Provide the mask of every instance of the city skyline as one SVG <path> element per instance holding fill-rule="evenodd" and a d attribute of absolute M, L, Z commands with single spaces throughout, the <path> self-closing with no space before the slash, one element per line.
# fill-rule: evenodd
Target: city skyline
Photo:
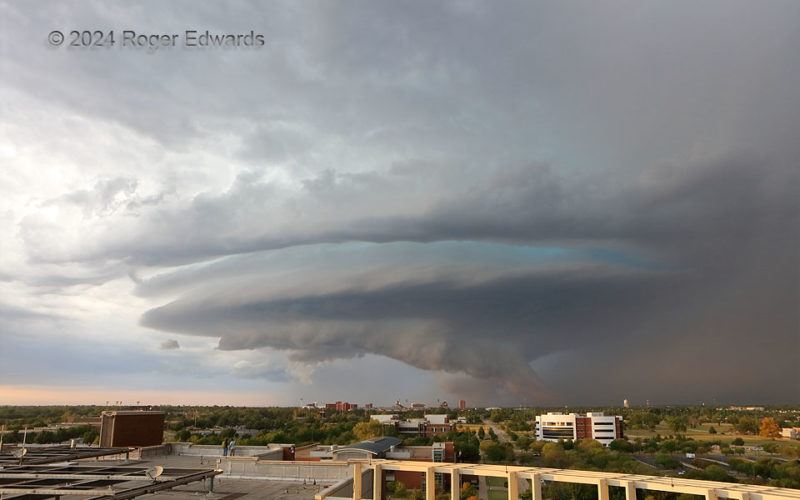
<path fill-rule="evenodd" d="M 298 405 L 301 399 L 391 403 L 397 398 L 488 406 L 619 405 L 625 397 L 633 404 L 797 404 L 800 400 L 800 220 L 798 171 L 800 116 L 800 3 L 788 1 L 496 3 L 478 1 L 311 3 L 233 1 L 225 6 L 192 2 L 47 2 L 47 8 L 0 0 L 0 131 L 0 404 L 53 404 L 126 400 L 177 404 Z M 71 30 L 99 31 L 106 46 L 87 46 Z"/>

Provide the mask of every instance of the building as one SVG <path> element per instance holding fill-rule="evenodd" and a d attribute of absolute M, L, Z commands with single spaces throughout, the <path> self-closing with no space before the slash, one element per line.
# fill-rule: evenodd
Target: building
<path fill-rule="evenodd" d="M 448 416 L 444 414 L 433 414 L 425 416 L 424 433 L 425 436 L 429 437 L 450 432 L 454 429 L 454 425 L 450 423 Z"/>
<path fill-rule="evenodd" d="M 595 439 L 605 446 L 615 439 L 623 437 L 623 422 L 621 416 L 606 416 L 601 413 L 591 412 L 584 415 L 577 414 L 549 413 L 536 417 L 536 435 L 539 440 L 555 442 L 563 440 Z"/>
<path fill-rule="evenodd" d="M 424 418 L 416 418 L 403 420 L 394 414 L 388 415 L 371 415 L 371 419 L 379 422 L 383 425 L 393 427 L 400 436 L 425 436 L 430 437 L 441 434 L 444 434 L 454 430 L 455 426 L 445 414 L 433 414 L 425 415 Z"/>
<path fill-rule="evenodd" d="M 358 407 L 359 405 L 346 402 L 337 401 L 336 403 L 326 403 L 324 407 L 326 411 L 327 410 L 345 411 L 349 411 Z"/>
<path fill-rule="evenodd" d="M 623 407 L 626 408 L 630 408 L 628 399 L 624 399 L 623 402 Z"/>
<path fill-rule="evenodd" d="M 394 425 L 398 420 L 399 422 L 399 417 L 395 414 L 376 414 L 370 416 L 371 420 L 375 420 L 382 424 L 386 425 L 389 424 Z"/>
<path fill-rule="evenodd" d="M 781 436 L 784 438 L 792 439 L 796 440 L 800 439 L 800 427 L 795 427 L 793 428 L 782 428 L 781 432 Z"/>
<path fill-rule="evenodd" d="M 165 418 L 164 412 L 156 411 L 106 411 L 101 414 L 100 447 L 153 446 L 162 444 Z"/>
<path fill-rule="evenodd" d="M 462 399 L 463 400 L 459 400 L 459 409 L 466 409 L 466 401 Z"/>
<path fill-rule="evenodd" d="M 402 443 L 402 439 L 394 437 L 380 437 L 345 446 L 335 448 L 331 450 L 333 460 L 346 460 L 357 459 L 368 460 L 374 458 L 386 458 L 388 453 L 392 451 Z"/>
<path fill-rule="evenodd" d="M 429 462 L 454 462 L 455 457 L 454 446 L 453 442 L 437 442 L 430 446 L 422 446 L 400 447 L 387 454 L 387 459 Z M 387 481 L 399 481 L 405 484 L 408 489 L 418 489 L 425 490 L 426 482 L 426 473 L 422 472 L 408 471 L 387 471 Z M 449 477 L 437 472 L 434 477 L 438 487 L 445 487 L 449 486 Z"/>

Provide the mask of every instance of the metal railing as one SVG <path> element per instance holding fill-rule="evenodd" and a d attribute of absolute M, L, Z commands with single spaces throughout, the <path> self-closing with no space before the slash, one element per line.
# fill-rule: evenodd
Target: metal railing
<path fill-rule="evenodd" d="M 533 500 L 542 500 L 542 482 L 550 482 L 595 485 L 597 489 L 599 500 L 609 500 L 609 487 L 624 488 L 626 500 L 636 500 L 636 490 L 645 490 L 698 495 L 710 500 L 721 498 L 731 498 L 743 500 L 766 500 L 789 499 L 800 500 L 800 490 L 787 488 L 665 477 L 618 473 L 497 465 L 440 463 L 388 460 L 350 461 L 353 469 L 352 500 L 362 500 L 363 483 L 362 474 L 371 470 L 374 483 L 370 486 L 372 500 L 383 500 L 384 482 L 384 473 L 388 471 L 405 471 L 425 473 L 425 490 L 426 500 L 435 500 L 436 473 L 449 475 L 451 487 L 450 500 L 460 500 L 461 477 L 469 476 L 500 477 L 507 482 L 509 500 L 518 500 L 520 491 L 520 483 L 531 488 Z M 336 497 L 336 490 L 322 492 L 316 495 L 316 500 L 329 500 L 352 497 Z"/>

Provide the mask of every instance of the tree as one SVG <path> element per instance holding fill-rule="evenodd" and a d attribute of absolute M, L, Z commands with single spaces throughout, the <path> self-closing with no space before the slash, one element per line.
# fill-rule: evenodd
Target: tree
<path fill-rule="evenodd" d="M 756 434 L 758 431 L 758 422 L 755 418 L 751 417 L 741 417 L 734 425 L 734 429 L 741 434 Z"/>
<path fill-rule="evenodd" d="M 468 500 L 471 498 L 477 498 L 478 492 L 474 485 L 469 482 L 463 482 L 460 492 L 460 496 L 461 500 Z"/>
<path fill-rule="evenodd" d="M 777 438 L 781 436 L 781 428 L 773 418 L 768 417 L 761 420 L 759 433 L 760 437 Z"/>
<path fill-rule="evenodd" d="M 360 422 L 353 427 L 353 432 L 357 439 L 362 441 L 383 435 L 383 425 L 379 422 L 375 420 L 371 420 L 368 422 Z"/>
<path fill-rule="evenodd" d="M 99 435 L 98 431 L 91 429 L 93 430 L 88 430 L 82 434 L 82 439 L 83 443 L 88 444 L 92 444 Z"/>
<path fill-rule="evenodd" d="M 527 449 L 530 445 L 532 441 L 530 437 L 526 435 L 520 435 L 516 441 L 516 447 L 523 450 Z"/>
<path fill-rule="evenodd" d="M 485 431 L 484 431 L 483 427 L 480 427 L 478 431 L 478 438 L 481 440 L 485 439 L 486 435 Z"/>
<path fill-rule="evenodd" d="M 717 433 L 716 429 L 712 426 L 711 426 L 708 431 L 709 434 L 717 434 Z"/>
<path fill-rule="evenodd" d="M 735 478 L 730 475 L 721 467 L 717 465 L 709 465 L 703 472 L 703 479 L 706 479 L 714 481 L 732 482 L 736 482 Z"/>
<path fill-rule="evenodd" d="M 482 446 L 484 452 L 487 460 L 491 462 L 513 461 L 514 457 L 513 449 L 506 443 L 503 444 L 490 441 L 486 441 L 485 443 L 490 443 L 485 448 Z"/>
<path fill-rule="evenodd" d="M 549 467 L 560 468 L 566 468 L 569 463 L 569 459 L 566 454 L 564 448 L 561 443 L 557 443 L 547 442 L 542 449 L 542 456 L 546 465 Z"/>
<path fill-rule="evenodd" d="M 769 442 L 771 443 L 765 443 L 763 446 L 764 451 L 768 452 L 769 453 L 776 453 L 779 451 L 778 444 L 773 442 Z"/>
<path fill-rule="evenodd" d="M 608 445 L 611 450 L 622 452 L 628 452 L 628 453 L 632 452 L 636 449 L 635 445 L 624 439 L 615 439 Z"/>
<path fill-rule="evenodd" d="M 684 416 L 677 416 L 675 417 L 671 417 L 667 419 L 667 423 L 673 432 L 685 432 L 687 429 L 687 418 Z"/>
<path fill-rule="evenodd" d="M 222 439 L 229 440 L 233 439 L 238 436 L 237 435 L 236 430 L 232 428 L 226 428 L 221 431 L 219 435 Z"/>
<path fill-rule="evenodd" d="M 667 454 L 661 453 L 656 456 L 655 461 L 661 465 L 665 468 L 669 469 L 673 469 L 679 467 L 680 463 L 675 459 Z"/>

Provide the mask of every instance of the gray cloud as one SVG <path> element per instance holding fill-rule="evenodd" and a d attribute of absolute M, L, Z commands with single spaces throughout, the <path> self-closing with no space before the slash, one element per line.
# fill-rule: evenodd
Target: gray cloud
<path fill-rule="evenodd" d="M 60 3 L 36 13 L 13 3 L 0 5 L 13 30 L 39 36 L 56 26 L 120 26 L 168 33 L 193 28 L 225 31 L 258 30 L 268 35 L 263 51 L 65 51 L 16 41 L 4 52 L 0 98 L 13 103 L 4 130 L 18 157 L 13 175 L 0 179 L 13 204 L 0 206 L 0 219 L 11 238 L 0 242 L 3 255 L 21 254 L 0 264 L 2 286 L 34 285 L 33 297 L 82 284 L 99 287 L 127 274 L 134 280 L 136 298 L 164 302 L 142 315 L 141 324 L 165 331 L 217 338 L 224 353 L 284 351 L 291 362 L 312 366 L 343 358 L 359 364 L 375 354 L 443 374 L 440 383 L 454 393 L 467 379 L 474 383 L 470 400 L 606 402 L 624 395 L 670 402 L 707 399 L 797 400 L 799 243 L 797 145 L 800 69 L 800 6 L 795 2 L 725 2 L 651 4 L 428 2 L 327 4 L 234 3 L 223 13 L 196 3 L 74 7 Z M 234 370 L 241 378 L 289 380 L 277 363 L 249 359 Z M 748 366 L 749 370 L 710 370 L 698 381 L 698 365 Z M 31 164 L 74 175 L 30 176 Z M 47 190 L 19 197 L 28 182 Z M 36 272 L 19 272 L 19 261 L 37 265 Z"/>
<path fill-rule="evenodd" d="M 309 290 L 293 296 L 280 296 L 280 283 L 262 280 L 257 271 L 248 278 L 231 280 L 215 295 L 213 282 L 197 281 L 181 299 L 145 314 L 142 324 L 160 329 L 220 337 L 220 348 L 230 350 L 268 347 L 293 351 L 298 359 L 315 360 L 354 356 L 367 352 L 385 355 L 424 369 L 459 373 L 504 386 L 507 391 L 532 401 L 552 396 L 527 362 L 563 350 L 585 358 L 583 366 L 615 366 L 615 372 L 656 385 L 667 376 L 652 368 L 661 361 L 666 373 L 688 373 L 711 349 L 725 360 L 743 362 L 753 354 L 746 349 L 761 321 L 768 318 L 770 344 L 760 346 L 764 364 L 792 372 L 797 352 L 780 346 L 796 344 L 797 275 L 791 270 L 797 256 L 798 224 L 794 190 L 797 180 L 794 172 L 746 157 L 725 159 L 686 169 L 686 173 L 653 182 L 645 176 L 615 200 L 600 200 L 595 210 L 586 197 L 576 207 L 546 169 L 525 169 L 500 178 L 417 221 L 377 224 L 399 239 L 410 234 L 395 228 L 412 223 L 426 240 L 434 238 L 561 242 L 590 247 L 610 240 L 620 247 L 634 249 L 659 263 L 655 267 L 617 253 L 617 262 L 542 275 L 519 270 L 517 274 L 470 285 L 445 281 L 385 283 L 366 290 L 342 285 L 343 291 L 319 295 Z M 705 346 L 700 352 L 663 363 L 663 353 L 675 344 Z M 774 382 L 774 397 L 794 391 L 795 381 Z M 625 363 L 629 356 L 648 360 L 649 375 L 632 371 L 642 363 Z M 556 375 L 555 388 L 572 380 L 572 374 Z M 279 297 L 261 298 L 264 291 L 276 293 Z M 572 370 L 576 376 L 586 377 L 587 370 Z M 353 273 L 359 273 L 359 263 L 351 263 Z M 401 279 L 403 264 L 394 262 Z M 749 372 L 747 380 L 764 379 Z M 668 398 L 669 388 L 659 393 Z"/>
<path fill-rule="evenodd" d="M 177 340 L 173 339 L 168 339 L 163 341 L 160 345 L 160 349 L 165 350 L 173 350 L 181 348 Z"/>

